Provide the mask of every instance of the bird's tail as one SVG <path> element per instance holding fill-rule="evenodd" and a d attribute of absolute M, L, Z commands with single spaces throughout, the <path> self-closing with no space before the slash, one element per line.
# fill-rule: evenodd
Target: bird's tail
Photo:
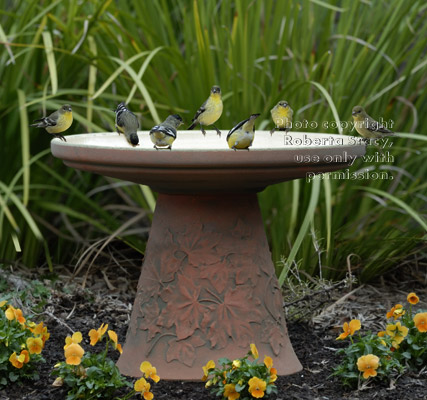
<path fill-rule="evenodd" d="M 193 122 L 187 129 L 187 130 L 191 130 L 194 129 L 195 125 L 196 127 L 196 122 Z"/>
<path fill-rule="evenodd" d="M 46 118 L 40 118 L 42 119 L 37 119 L 33 121 L 34 123 L 29 126 L 34 127 L 32 126 L 36 127 L 41 128 L 48 126 L 48 124 L 46 120 Z"/>
<path fill-rule="evenodd" d="M 135 146 L 139 144 L 139 138 L 136 132 L 134 133 L 130 133 L 129 136 L 129 140 L 132 145 Z"/>

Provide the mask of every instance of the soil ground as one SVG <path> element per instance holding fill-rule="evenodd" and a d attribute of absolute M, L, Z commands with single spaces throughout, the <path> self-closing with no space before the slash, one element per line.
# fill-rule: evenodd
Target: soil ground
<path fill-rule="evenodd" d="M 278 395 L 269 397 L 274 400 L 295 399 L 301 400 L 376 399 L 410 400 L 427 399 L 427 367 L 418 374 L 407 374 L 400 377 L 397 382 L 373 383 L 365 390 L 356 390 L 343 387 L 337 379 L 330 376 L 333 367 L 341 362 L 336 350 L 346 344 L 335 340 L 341 330 L 342 322 L 356 317 L 361 320 L 363 329 L 377 331 L 384 329 L 385 314 L 395 303 L 404 303 L 407 293 L 415 291 L 422 301 L 421 308 L 427 309 L 427 268 L 419 266 L 389 273 L 386 281 L 379 281 L 372 284 L 332 291 L 320 310 L 309 313 L 311 317 L 302 322 L 288 316 L 288 326 L 291 342 L 304 370 L 292 376 L 279 377 L 277 381 Z M 106 323 L 119 334 L 119 342 L 124 342 L 140 269 L 135 266 L 132 271 L 120 275 L 112 269 L 92 271 L 88 279 L 75 278 L 70 284 L 62 284 L 70 280 L 70 274 L 66 270 L 50 291 L 47 303 L 36 321 L 43 320 L 52 334 L 42 353 L 47 362 L 41 366 L 40 380 L 27 382 L 22 386 L 12 385 L 0 391 L 0 400 L 18 400 L 28 399 L 37 400 L 66 399 L 65 387 L 52 387 L 53 378 L 50 374 L 53 366 L 64 357 L 63 347 L 65 337 L 73 331 L 81 331 L 86 338 L 90 329 L 99 327 L 101 323 Z M 202 382 L 161 381 L 151 386 L 155 399 L 213 400 L 219 398 L 209 394 Z M 26 289 L 27 282 L 40 276 L 17 268 L 5 274 L 8 281 L 18 292 Z M 300 307 L 307 307 L 302 302 Z"/>

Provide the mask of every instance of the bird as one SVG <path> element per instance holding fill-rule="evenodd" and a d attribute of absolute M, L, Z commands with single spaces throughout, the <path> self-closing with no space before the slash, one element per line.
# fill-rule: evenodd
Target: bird
<path fill-rule="evenodd" d="M 229 148 L 234 150 L 239 149 L 245 149 L 249 150 L 249 148 L 252 144 L 254 138 L 255 130 L 255 119 L 261 114 L 252 114 L 249 118 L 239 123 L 233 128 L 229 132 L 227 136 L 227 141 Z"/>
<path fill-rule="evenodd" d="M 352 114 L 354 121 L 354 126 L 356 130 L 363 138 L 368 139 L 377 139 L 389 136 L 396 136 L 395 133 L 388 129 L 368 115 L 362 106 L 355 106 L 352 110 Z"/>
<path fill-rule="evenodd" d="M 270 132 L 271 136 L 276 129 L 285 132 L 285 135 L 291 129 L 292 125 L 292 121 L 293 111 L 288 102 L 281 99 L 271 110 L 271 115 L 275 126 Z"/>
<path fill-rule="evenodd" d="M 221 136 L 221 132 L 214 124 L 221 116 L 223 109 L 223 105 L 221 95 L 221 90 L 219 86 L 213 86 L 210 91 L 210 95 L 208 98 L 197 111 L 193 119 L 192 118 L 192 123 L 188 128 L 188 130 L 192 130 L 197 124 L 200 124 L 201 130 L 204 136 L 206 134 L 203 125 L 207 126 L 212 124 L 220 137 Z"/>
<path fill-rule="evenodd" d="M 129 110 L 124 102 L 121 102 L 117 107 L 115 111 L 116 115 L 115 126 L 119 135 L 122 133 L 124 134 L 128 142 L 133 146 L 139 145 L 139 138 L 137 134 L 137 130 L 139 129 L 139 123 L 136 115 Z"/>
<path fill-rule="evenodd" d="M 69 104 L 65 104 L 60 108 L 56 111 L 49 115 L 49 116 L 34 120 L 30 126 L 34 126 L 38 128 L 45 128 L 47 132 L 60 139 L 66 142 L 65 137 L 61 133 L 67 130 L 71 125 L 73 121 L 72 109 Z"/>
<path fill-rule="evenodd" d="M 153 127 L 150 131 L 150 140 L 154 143 L 154 147 L 157 151 L 161 147 L 166 147 L 171 150 L 172 148 L 172 144 L 177 136 L 177 128 L 183 124 L 183 119 L 177 114 L 167 116 L 165 121 L 160 124 Z"/>

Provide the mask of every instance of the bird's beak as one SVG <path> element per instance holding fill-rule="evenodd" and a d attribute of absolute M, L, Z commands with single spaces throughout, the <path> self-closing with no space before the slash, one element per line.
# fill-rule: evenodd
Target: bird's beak
<path fill-rule="evenodd" d="M 352 112 L 352 115 L 356 115 L 358 113 L 356 112 Z"/>

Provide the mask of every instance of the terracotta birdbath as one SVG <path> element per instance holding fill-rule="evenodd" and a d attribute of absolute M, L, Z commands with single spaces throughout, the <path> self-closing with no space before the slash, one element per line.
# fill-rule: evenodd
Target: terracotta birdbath
<path fill-rule="evenodd" d="M 270 355 L 280 376 L 291 374 L 302 370 L 289 339 L 283 312 L 283 303 L 264 229 L 256 193 L 263 190 L 268 185 L 343 168 L 365 153 L 365 144 L 350 136 L 293 132 L 286 136 L 281 132 L 257 131 L 251 151 L 228 149 L 225 138 L 228 132 L 223 131 L 220 139 L 214 131 L 208 131 L 206 137 L 196 131 L 180 131 L 171 151 L 153 149 L 147 131 L 138 132 L 141 145 L 133 148 L 117 133 L 102 133 L 67 136 L 67 143 L 54 138 L 51 143 L 52 153 L 70 167 L 147 185 L 159 193 L 123 353 L 117 364 L 123 374 L 133 376 L 142 376 L 139 367 L 142 361 L 149 360 L 156 368 L 162 379 L 199 380 L 203 374 L 201 367 L 209 361 L 225 357 L 233 359 L 243 356 L 249 348 L 250 343 L 255 343 L 261 356 Z"/>

